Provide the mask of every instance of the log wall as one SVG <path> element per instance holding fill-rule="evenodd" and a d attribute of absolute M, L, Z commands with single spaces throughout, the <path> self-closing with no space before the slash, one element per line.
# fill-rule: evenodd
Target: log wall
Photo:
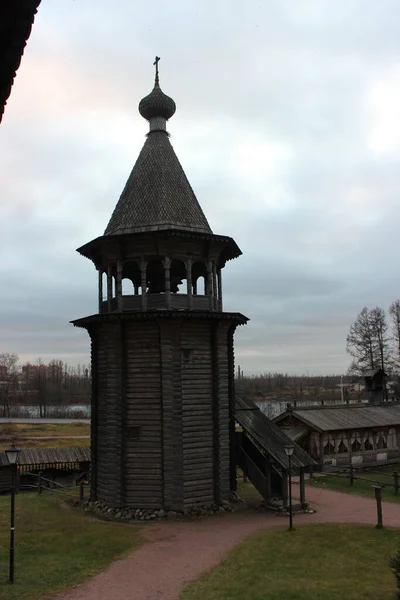
<path fill-rule="evenodd" d="M 155 314 L 144 319 L 128 319 L 122 315 L 112 318 L 106 317 L 91 327 L 93 372 L 92 433 L 92 496 L 111 506 L 121 507 L 182 510 L 195 504 L 218 503 L 228 498 L 230 490 L 231 462 L 230 450 L 233 365 L 233 320 L 213 318 L 159 317 Z"/>

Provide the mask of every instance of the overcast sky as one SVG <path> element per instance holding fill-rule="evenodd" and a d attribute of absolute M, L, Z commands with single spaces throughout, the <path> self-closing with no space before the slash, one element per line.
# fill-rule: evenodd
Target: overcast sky
<path fill-rule="evenodd" d="M 350 325 L 364 305 L 386 307 L 400 295 L 399 277 L 400 101 L 400 13 L 398 0 L 245 0 L 175 0 L 140 3 L 127 0 L 42 0 L 0 129 L 1 351 L 17 352 L 23 360 L 60 358 L 72 364 L 89 361 L 89 338 L 86 332 L 70 325 L 68 321 L 97 312 L 97 275 L 92 263 L 76 253 L 75 248 L 102 234 L 145 139 L 148 127 L 137 111 L 138 101 L 152 90 L 154 55 L 160 55 L 160 80 L 163 91 L 175 99 L 178 111 L 168 124 L 172 143 L 214 232 L 233 236 L 244 254 L 224 269 L 225 310 L 242 312 L 252 320 L 236 332 L 236 360 L 247 374 L 279 370 L 292 373 L 343 373 L 349 365 L 344 342 Z"/>

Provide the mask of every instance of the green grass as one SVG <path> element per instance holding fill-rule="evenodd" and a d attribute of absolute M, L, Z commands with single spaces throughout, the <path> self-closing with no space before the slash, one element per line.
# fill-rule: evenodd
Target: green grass
<path fill-rule="evenodd" d="M 75 585 L 100 571 L 113 560 L 125 554 L 141 542 L 138 526 L 103 522 L 92 517 L 80 510 L 61 506 L 66 501 L 62 495 L 46 493 L 39 496 L 35 493 L 21 493 L 16 496 L 16 533 L 15 584 L 8 584 L 10 496 L 0 496 L 0 600 L 38 600 L 58 591 Z"/>
<path fill-rule="evenodd" d="M 386 474 L 379 474 L 364 472 L 354 474 L 357 478 L 351 487 L 348 477 L 343 476 L 339 477 L 330 475 L 323 476 L 310 480 L 309 485 L 316 487 L 324 488 L 347 493 L 373 498 L 375 497 L 375 491 L 372 487 L 373 481 L 390 484 L 393 484 L 393 478 L 390 473 L 394 471 L 393 467 L 392 470 Z M 382 500 L 400 503 L 400 495 L 396 496 L 394 493 L 394 487 L 390 486 L 382 488 Z"/>
<path fill-rule="evenodd" d="M 341 597 L 350 600 L 394 600 L 396 588 L 394 577 L 389 568 L 388 561 L 400 547 L 400 533 L 394 530 L 377 530 L 370 527 L 343 525 L 313 525 L 299 527 L 293 532 L 283 529 L 275 529 L 252 536 L 235 548 L 224 562 L 192 584 L 181 594 L 180 600 L 336 600 Z"/>
<path fill-rule="evenodd" d="M 90 443 L 90 425 L 85 423 L 76 423 L 54 424 L 37 424 L 33 423 L 20 424 L 10 423 L 0 424 L 0 449 L 8 447 L 12 439 L 21 448 L 42 448 L 59 447 L 88 446 Z M 86 439 L 68 439 L 68 436 L 87 436 Z M 31 439 L 38 437 L 46 437 L 49 439 Z"/>
<path fill-rule="evenodd" d="M 20 437 L 41 436 L 52 435 L 59 436 L 90 435 L 90 425 L 86 423 L 77 422 L 75 423 L 31 423 L 4 423 L 0 424 L 0 438 L 6 437 L 8 438 L 13 435 Z"/>

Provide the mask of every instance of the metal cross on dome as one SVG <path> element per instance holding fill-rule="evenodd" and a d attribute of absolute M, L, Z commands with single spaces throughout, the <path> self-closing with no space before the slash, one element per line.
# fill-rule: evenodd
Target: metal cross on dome
<path fill-rule="evenodd" d="M 156 68 L 155 81 L 157 85 L 159 82 L 159 77 L 158 62 L 160 61 L 160 57 L 156 56 L 153 65 L 155 65 Z"/>

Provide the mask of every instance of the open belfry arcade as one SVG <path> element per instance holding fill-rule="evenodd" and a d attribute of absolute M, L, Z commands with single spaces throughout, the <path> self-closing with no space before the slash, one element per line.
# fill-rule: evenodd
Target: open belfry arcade
<path fill-rule="evenodd" d="M 234 331 L 248 320 L 243 314 L 223 312 L 222 271 L 228 261 L 242 253 L 233 238 L 213 233 L 173 149 L 166 126 L 176 109 L 175 102 L 160 90 L 157 57 L 154 89 L 139 103 L 139 112 L 149 123 L 149 133 L 103 235 L 78 248 L 78 252 L 93 261 L 98 273 L 98 313 L 73 321 L 73 325 L 87 329 L 91 340 L 92 377 L 91 468 L 91 497 L 113 507 L 149 508 L 180 511 L 197 504 L 219 504 L 227 499 L 236 482 L 234 398 Z"/>

